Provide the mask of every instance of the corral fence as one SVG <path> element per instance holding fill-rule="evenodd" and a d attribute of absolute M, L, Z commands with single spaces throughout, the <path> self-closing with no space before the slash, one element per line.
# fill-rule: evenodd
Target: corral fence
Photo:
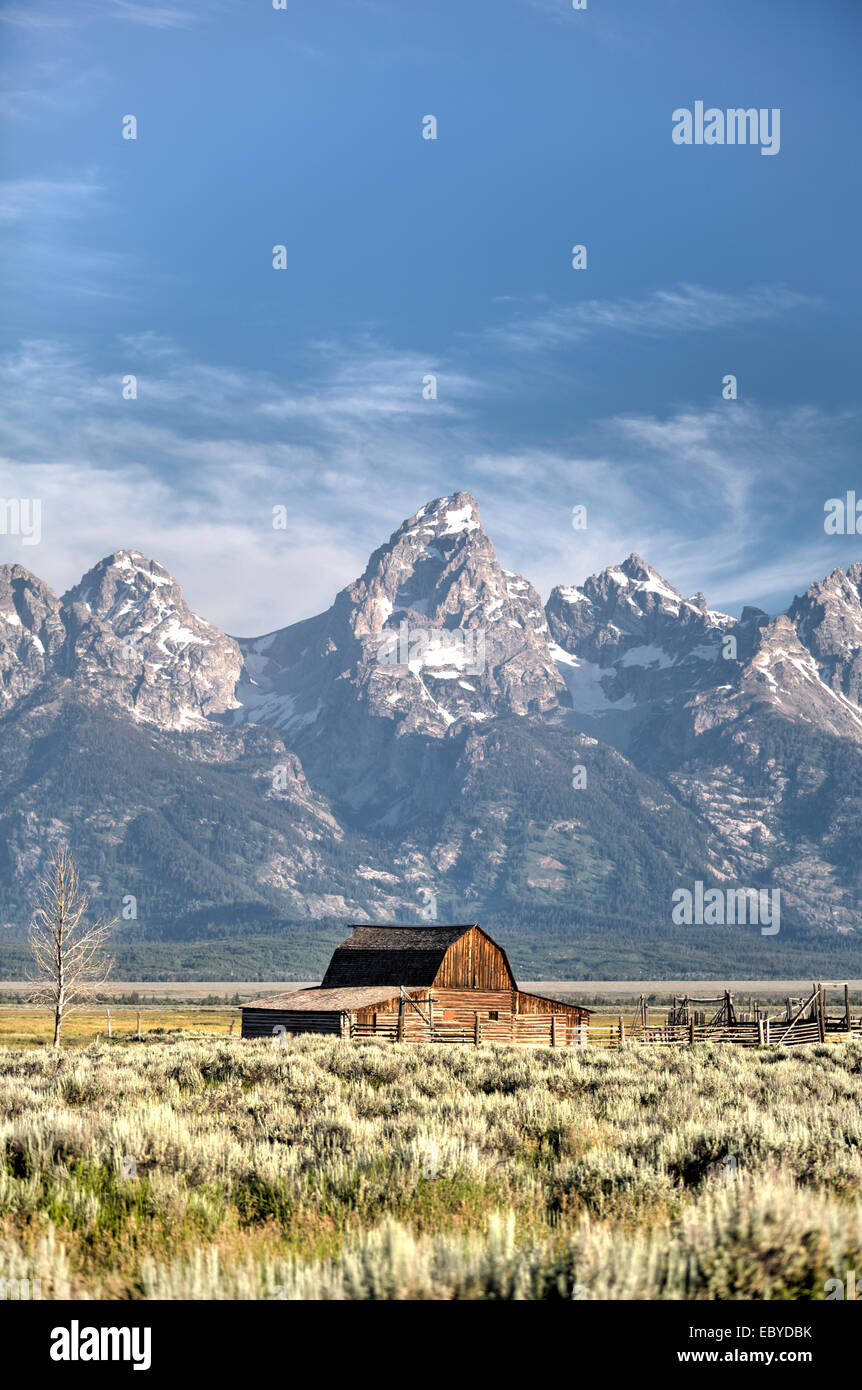
<path fill-rule="evenodd" d="M 751 999 L 746 1007 L 740 1007 L 730 990 L 709 999 L 675 998 L 670 1008 L 658 1009 L 641 997 L 634 1015 L 606 1023 L 573 1022 L 570 1015 L 551 1013 L 509 1016 L 498 1019 L 463 1012 L 456 1021 L 443 1021 L 416 1005 L 400 1015 L 375 1015 L 373 1019 L 352 1021 L 349 1035 L 356 1039 L 423 1041 L 477 1045 L 496 1041 L 530 1047 L 598 1047 L 612 1050 L 627 1046 L 694 1045 L 713 1041 L 745 1047 L 805 1045 L 862 1038 L 862 1017 L 851 1013 L 848 985 L 813 984 L 811 993 L 803 998 L 787 998 L 782 1012 L 769 1014 Z M 843 989 L 843 1011 L 828 1014 L 827 990 Z"/>
<path fill-rule="evenodd" d="M 575 1044 L 578 1040 L 574 1035 L 587 1029 L 572 1024 L 566 1014 L 551 1014 L 516 1016 L 498 1021 L 482 1017 L 476 1014 L 472 1021 L 439 1022 L 435 1020 L 422 1030 L 399 1027 L 398 1019 L 385 1023 L 379 1018 L 373 1021 L 352 1021 L 349 1035 L 354 1039 L 396 1040 L 425 1041 L 448 1043 L 479 1044 L 493 1041 L 511 1043 L 522 1046 L 563 1046 Z"/>
<path fill-rule="evenodd" d="M 616 1023 L 583 1026 L 577 1041 L 582 1045 L 616 1048 L 630 1044 L 651 1045 L 693 1045 L 706 1042 L 723 1042 L 745 1047 L 768 1046 L 797 1046 L 823 1042 L 862 1039 L 862 1016 L 853 1016 L 850 1005 L 849 985 L 813 984 L 810 994 L 804 998 L 787 998 L 783 1012 L 770 1014 L 750 999 L 747 1007 L 740 1010 L 730 990 L 712 998 L 675 997 L 661 1022 L 652 1017 L 660 1010 L 649 1007 L 643 994 L 634 1017 L 618 1016 Z M 842 990 L 844 1007 L 840 1014 L 828 1012 L 827 994 L 828 990 Z"/>

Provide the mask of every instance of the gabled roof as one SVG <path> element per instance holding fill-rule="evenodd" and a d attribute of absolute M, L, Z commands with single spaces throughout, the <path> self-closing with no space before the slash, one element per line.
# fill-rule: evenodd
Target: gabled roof
<path fill-rule="evenodd" d="M 458 925 L 350 924 L 351 936 L 344 941 L 338 949 L 412 949 L 425 950 L 430 948 L 444 950 L 479 924 L 471 923 Z"/>
<path fill-rule="evenodd" d="M 395 924 L 357 924 L 352 927 L 352 934 L 335 950 L 322 982 L 322 987 L 345 987 L 370 983 L 397 986 L 429 986 L 433 983 L 448 948 L 478 924 L 434 926 L 414 926 Z"/>

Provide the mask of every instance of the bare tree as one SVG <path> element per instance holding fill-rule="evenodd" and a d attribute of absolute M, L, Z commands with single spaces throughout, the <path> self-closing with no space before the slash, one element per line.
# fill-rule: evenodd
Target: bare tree
<path fill-rule="evenodd" d="M 80 886 L 77 869 L 68 847 L 62 845 L 56 849 L 47 872 L 38 885 L 36 906 L 29 930 L 29 941 L 35 964 L 35 974 L 30 976 L 34 986 L 29 997 L 32 1002 L 52 1009 L 54 1013 L 54 1047 L 59 1047 L 62 1023 L 66 1015 L 84 1004 L 107 978 L 114 963 L 105 950 L 114 923 L 102 920 L 90 925 L 86 917 L 88 898 Z"/>

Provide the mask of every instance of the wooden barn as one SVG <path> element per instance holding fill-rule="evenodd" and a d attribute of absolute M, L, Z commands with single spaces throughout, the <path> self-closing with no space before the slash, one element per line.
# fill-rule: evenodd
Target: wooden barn
<path fill-rule="evenodd" d="M 383 925 L 357 925 L 334 953 L 321 985 L 254 1001 L 242 1008 L 242 1036 L 248 1038 L 270 1037 L 277 1034 L 324 1033 L 346 1038 L 376 1037 L 403 1040 L 465 1042 L 498 1041 L 530 1046 L 569 1045 L 582 1041 L 581 1026 L 589 1022 L 590 1010 L 522 991 L 518 987 L 504 950 L 477 924 L 445 926 Z"/>

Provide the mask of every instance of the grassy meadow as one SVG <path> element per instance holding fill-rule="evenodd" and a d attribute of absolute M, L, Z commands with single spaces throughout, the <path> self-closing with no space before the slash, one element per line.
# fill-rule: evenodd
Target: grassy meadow
<path fill-rule="evenodd" d="M 236 1007 L 144 1006 L 140 1010 L 141 1039 L 182 1030 L 202 1034 L 229 1035 L 232 1022 L 234 1035 L 241 1029 L 241 1013 Z M 54 1021 L 51 1010 L 16 1006 L 4 1007 L 0 1004 L 0 1044 L 43 1046 L 52 1044 Z M 107 1040 L 108 1022 L 106 1006 L 81 1009 L 69 1014 L 63 1023 L 62 1040 L 64 1046 L 81 1046 L 103 1038 Z M 136 1008 L 110 1005 L 110 1024 L 112 1040 L 132 1041 L 136 1038 L 138 1013 Z"/>
<path fill-rule="evenodd" d="M 0 1279 L 41 1279 L 43 1298 L 356 1299 L 823 1299 L 825 1281 L 862 1266 L 862 1043 L 760 1051 L 722 1046 L 565 1050 L 346 1042 L 312 1037 L 260 1042 L 173 1033 L 136 1041 L 102 1039 L 57 1052 L 45 1047 L 0 1045 Z"/>

